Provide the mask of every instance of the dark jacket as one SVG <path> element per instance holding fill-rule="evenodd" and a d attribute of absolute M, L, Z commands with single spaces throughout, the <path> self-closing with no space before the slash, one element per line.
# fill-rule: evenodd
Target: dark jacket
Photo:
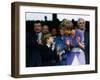
<path fill-rule="evenodd" d="M 50 49 L 48 46 L 44 45 L 43 44 L 42 49 L 41 53 L 42 51 L 41 57 L 43 65 L 44 66 L 51 66 L 56 65 L 57 61 L 58 61 L 58 57 L 56 52 L 56 48 L 53 52 L 50 46 Z"/>
<path fill-rule="evenodd" d="M 37 43 L 37 37 L 35 33 L 30 32 L 28 33 L 27 31 L 26 36 L 26 67 L 32 67 L 37 66 L 41 66 L 42 62 L 41 61 L 41 54 L 40 56 L 41 53 L 41 49 L 40 51 L 41 47 L 42 46 Z"/>

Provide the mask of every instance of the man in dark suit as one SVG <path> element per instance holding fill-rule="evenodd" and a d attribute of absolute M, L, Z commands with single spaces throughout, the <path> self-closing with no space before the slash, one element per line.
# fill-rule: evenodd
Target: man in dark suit
<path fill-rule="evenodd" d="M 41 33 L 42 27 L 41 22 L 39 21 L 35 21 L 32 32 L 27 32 L 26 35 L 26 67 L 32 67 L 37 66 L 41 66 L 42 62 L 41 61 L 41 49 L 40 51 L 41 47 L 41 43 L 42 45 L 41 41 L 42 31 Z"/>
<path fill-rule="evenodd" d="M 85 51 L 85 56 L 86 64 L 89 64 L 89 60 L 90 56 L 88 55 L 90 55 L 89 50 L 89 29 L 88 31 L 89 28 L 89 24 L 88 27 L 87 25 L 88 29 L 86 27 L 86 22 L 83 18 L 79 18 L 78 21 L 78 27 L 84 34 L 83 39 L 85 46 L 84 53 Z"/>

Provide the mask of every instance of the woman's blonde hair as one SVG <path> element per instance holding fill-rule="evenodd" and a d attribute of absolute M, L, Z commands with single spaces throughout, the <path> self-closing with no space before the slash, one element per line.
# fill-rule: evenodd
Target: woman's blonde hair
<path fill-rule="evenodd" d="M 69 29 L 73 27 L 73 23 L 69 20 L 65 19 L 64 18 L 60 25 L 62 27 L 65 29 Z"/>

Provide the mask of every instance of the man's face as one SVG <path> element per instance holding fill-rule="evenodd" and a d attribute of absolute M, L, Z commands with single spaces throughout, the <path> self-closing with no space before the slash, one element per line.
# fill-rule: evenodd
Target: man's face
<path fill-rule="evenodd" d="M 46 25 L 44 25 L 42 29 L 42 32 L 45 34 L 49 32 L 48 26 Z"/>
<path fill-rule="evenodd" d="M 35 23 L 34 26 L 34 31 L 37 32 L 41 32 L 42 28 L 41 23 Z"/>
<path fill-rule="evenodd" d="M 78 22 L 78 27 L 83 30 L 85 29 L 85 23 L 84 19 L 80 19 Z"/>

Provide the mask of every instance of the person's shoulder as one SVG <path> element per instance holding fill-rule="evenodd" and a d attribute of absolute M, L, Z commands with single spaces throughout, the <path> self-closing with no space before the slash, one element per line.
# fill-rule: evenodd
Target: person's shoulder
<path fill-rule="evenodd" d="M 76 32 L 81 32 L 81 30 L 79 29 L 75 29 Z"/>
<path fill-rule="evenodd" d="M 33 32 L 26 32 L 26 35 L 31 35 L 29 36 L 34 35 L 36 34 Z"/>
<path fill-rule="evenodd" d="M 75 31 L 76 35 L 82 35 L 83 33 L 83 31 L 79 29 L 76 29 Z"/>
<path fill-rule="evenodd" d="M 58 35 L 57 34 L 56 39 L 60 38 L 60 35 Z"/>
<path fill-rule="evenodd" d="M 58 36 L 56 36 L 55 40 L 57 41 L 58 40 L 62 37 Z"/>
<path fill-rule="evenodd" d="M 32 37 L 32 33 L 30 32 L 26 32 L 26 37 Z"/>

